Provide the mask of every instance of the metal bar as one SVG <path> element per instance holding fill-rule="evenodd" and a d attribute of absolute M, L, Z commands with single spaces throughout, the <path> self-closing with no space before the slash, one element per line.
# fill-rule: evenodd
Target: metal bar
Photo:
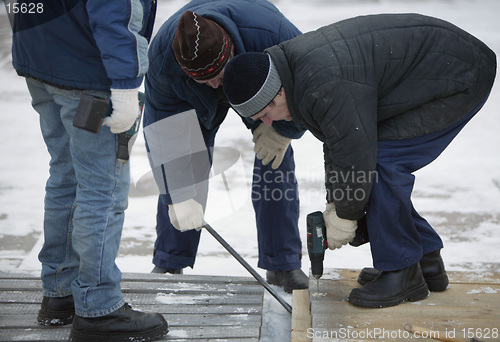
<path fill-rule="evenodd" d="M 292 307 L 274 291 L 266 281 L 238 254 L 208 223 L 204 223 L 204 228 L 225 248 L 229 253 L 233 255 L 237 261 L 245 267 L 252 275 L 270 294 L 274 296 L 283 307 L 290 313 L 292 313 Z"/>

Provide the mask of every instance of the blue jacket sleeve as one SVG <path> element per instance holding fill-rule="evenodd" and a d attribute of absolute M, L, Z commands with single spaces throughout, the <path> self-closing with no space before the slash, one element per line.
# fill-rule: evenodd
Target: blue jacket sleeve
<path fill-rule="evenodd" d="M 150 15 L 151 5 L 151 0 L 142 1 L 138 0 L 105 1 L 89 0 L 86 5 L 90 25 L 94 38 L 101 53 L 102 60 L 108 77 L 112 80 L 111 88 L 127 89 L 139 87 L 148 68 L 148 59 L 147 54 L 148 40 L 142 35 Z"/>

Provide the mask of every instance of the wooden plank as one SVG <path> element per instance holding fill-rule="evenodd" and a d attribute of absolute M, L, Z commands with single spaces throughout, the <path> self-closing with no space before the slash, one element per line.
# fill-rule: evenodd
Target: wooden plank
<path fill-rule="evenodd" d="M 184 294 L 205 292 L 212 293 L 234 293 L 257 294 L 262 292 L 262 287 L 257 283 L 249 284 L 227 283 L 190 283 L 185 281 L 155 282 L 135 282 L 126 281 L 121 284 L 124 293 L 129 292 L 135 292 L 152 293 L 160 291 L 167 291 Z M 5 291 L 30 291 L 34 288 L 41 288 L 42 285 L 40 280 L 24 279 L 0 279 L 0 288 Z"/>
<path fill-rule="evenodd" d="M 373 309 L 357 307 L 347 302 L 347 297 L 352 289 L 360 286 L 356 280 L 360 270 L 328 270 L 325 277 L 319 281 L 319 289 L 314 279 L 310 279 L 310 292 L 312 323 L 313 341 L 331 341 L 337 339 L 344 341 L 373 341 L 382 339 L 386 341 L 406 341 L 411 338 L 417 338 L 404 330 L 404 325 L 407 323 L 462 338 L 481 337 L 488 333 L 493 340 L 500 341 L 500 336 L 500 288 L 499 273 L 478 274 L 461 272 L 449 272 L 450 286 L 445 292 L 432 292 L 427 299 L 417 302 L 404 303 L 394 307 Z"/>
<path fill-rule="evenodd" d="M 224 328 L 227 326 L 259 326 L 261 323 L 261 316 L 253 314 L 224 314 L 224 320 L 221 320 L 221 315 L 216 313 L 206 313 L 198 315 L 194 315 L 191 313 L 175 313 L 173 314 L 163 314 L 170 326 L 174 326 L 178 327 L 185 326 L 223 326 Z M 8 315 L 2 314 L 0 317 L 0 325 L 1 329 L 12 328 L 24 328 L 36 324 L 36 314 L 24 315 L 14 314 Z M 152 310 L 143 310 L 147 312 Z"/>
<path fill-rule="evenodd" d="M 169 282 L 180 282 L 184 281 L 190 283 L 225 284 L 233 283 L 234 284 L 247 284 L 254 285 L 258 284 L 256 280 L 250 277 L 220 276 L 191 275 L 158 274 L 145 273 L 123 273 L 122 278 L 122 282 L 132 281 L 141 282 L 160 282 L 164 283 Z"/>
<path fill-rule="evenodd" d="M 125 292 L 125 298 L 131 305 L 152 304 L 172 304 L 195 305 L 201 304 L 204 305 L 240 305 L 259 304 L 262 300 L 261 295 L 245 294 L 233 293 L 225 294 L 198 293 L 194 292 L 189 294 L 183 294 L 172 292 L 161 292 L 150 294 L 131 292 Z M 25 291 L 3 291 L 0 295 L 0 303 L 41 303 L 42 297 L 41 292 Z"/>
<path fill-rule="evenodd" d="M 136 310 L 162 313 L 169 323 L 170 331 L 164 340 L 173 341 L 234 341 L 259 342 L 264 290 L 254 279 L 242 277 L 214 277 L 178 275 L 130 274 L 123 274 L 122 287 L 126 301 Z M 68 339 L 70 326 L 56 327 L 45 327 L 38 325 L 36 320 L 42 297 L 40 278 L 31 274 L 9 274 L 1 273 L 0 278 L 0 341 L 62 341 Z"/>
<path fill-rule="evenodd" d="M 294 290 L 292 299 L 293 309 L 292 307 L 291 338 L 291 342 L 307 342 L 311 340 L 307 335 L 308 330 L 312 325 L 311 321 L 310 302 L 310 295 L 309 290 Z"/>
<path fill-rule="evenodd" d="M 258 341 L 260 330 L 258 327 L 225 327 L 222 329 L 216 325 L 211 327 L 189 327 L 181 328 L 171 327 L 169 332 L 161 341 L 184 340 L 202 341 L 200 340 L 213 341 L 234 341 L 238 340 L 251 341 Z M 0 330 L 0 341 L 6 342 L 15 341 L 67 341 L 69 337 L 70 327 L 65 326 L 63 327 L 48 327 L 24 329 L 16 329 Z"/>
<path fill-rule="evenodd" d="M 257 307 L 253 304 L 241 305 L 194 305 L 172 304 L 143 304 L 139 306 L 134 305 L 133 308 L 139 310 L 159 312 L 166 315 L 169 314 L 185 313 L 198 314 L 209 314 L 211 313 L 221 315 L 244 314 L 262 315 L 262 307 Z M 16 315 L 31 314 L 37 314 L 40 308 L 40 304 L 1 303 L 0 306 L 2 314 Z"/>
<path fill-rule="evenodd" d="M 471 271 L 463 272 L 457 271 L 448 272 L 449 279 L 451 284 L 457 283 L 482 284 L 500 284 L 500 272 L 477 272 Z M 339 280 L 357 282 L 357 278 L 361 270 L 347 269 L 325 269 L 324 274 L 320 281 L 323 280 Z M 315 279 L 314 282 L 315 285 Z"/>

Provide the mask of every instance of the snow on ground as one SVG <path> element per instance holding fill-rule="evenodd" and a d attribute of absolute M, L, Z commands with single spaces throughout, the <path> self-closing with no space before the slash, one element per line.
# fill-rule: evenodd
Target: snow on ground
<path fill-rule="evenodd" d="M 413 198 L 415 206 L 435 227 L 444 240 L 443 257 L 449 270 L 499 271 L 500 249 L 500 156 L 498 152 L 500 145 L 500 92 L 498 82 L 483 109 L 466 127 L 443 154 L 432 164 L 416 173 L 416 184 Z M 48 155 L 39 131 L 37 115 L 30 106 L 30 98 L 22 78 L 17 77 L 11 66 L 10 35 L 3 6 L 0 13 L 0 153 L 0 270 L 5 271 L 30 271 L 38 274 L 40 266 L 36 256 L 42 244 L 41 231 L 43 212 L 44 185 L 48 174 Z M 207 220 L 232 247 L 265 278 L 265 271 L 257 269 L 257 250 L 255 221 L 250 199 L 250 187 L 253 159 L 251 135 L 242 125 L 237 115 L 231 112 L 222 126 L 216 140 L 216 157 L 221 166 L 211 180 Z M 304 32 L 342 19 L 359 15 L 378 13 L 413 12 L 435 16 L 448 20 L 477 36 L 500 55 L 500 22 L 498 18 L 500 2 L 496 0 L 421 0 L 417 1 L 393 0 L 280 0 L 273 3 Z M 150 272 L 153 247 L 155 236 L 156 194 L 150 176 L 142 135 L 140 133 L 131 158 L 132 176 L 132 189 L 124 227 L 121 248 L 117 263 L 123 272 Z M 322 146 L 308 132 L 302 139 L 293 142 L 300 190 L 301 207 L 300 228 L 303 239 L 303 269 L 307 274 L 310 266 L 305 245 L 305 216 L 310 212 L 324 209 Z M 251 276 L 209 233 L 203 232 L 195 268 L 186 270 L 185 274 Z M 262 341 L 280 342 L 290 340 L 290 317 L 276 300 L 266 293 L 262 331 Z M 348 247 L 326 253 L 325 268 L 360 268 L 371 265 L 370 247 L 366 245 L 358 248 Z M 173 0 L 160 0 L 156 28 L 187 1 Z M 291 296 L 280 290 L 279 294 L 291 303 Z"/>

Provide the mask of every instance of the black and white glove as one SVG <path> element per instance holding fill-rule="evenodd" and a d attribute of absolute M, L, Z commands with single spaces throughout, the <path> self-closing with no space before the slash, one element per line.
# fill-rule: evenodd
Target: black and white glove
<path fill-rule="evenodd" d="M 291 141 L 292 140 L 281 135 L 271 126 L 268 126 L 262 122 L 253 133 L 253 141 L 255 144 L 254 148 L 257 158 L 261 160 L 263 165 L 266 165 L 273 161 L 271 167 L 276 170 L 282 162 L 285 154 Z"/>
<path fill-rule="evenodd" d="M 138 89 L 111 89 L 111 95 L 110 99 L 112 104 L 113 110 L 110 116 L 106 117 L 103 121 L 103 125 L 106 125 L 110 127 L 111 132 L 116 134 L 125 132 L 129 130 L 135 122 L 139 114 Z"/>
<path fill-rule="evenodd" d="M 194 229 L 200 230 L 204 224 L 204 213 L 202 205 L 193 199 L 188 199 L 188 200 L 181 202 L 168 205 L 169 209 L 169 214 L 172 225 L 181 232 Z"/>
<path fill-rule="evenodd" d="M 351 220 L 343 219 L 337 216 L 335 207 L 333 202 L 326 205 L 326 210 L 323 212 L 323 216 L 326 228 L 327 234 L 327 240 L 329 249 L 333 250 L 341 247 L 352 241 L 355 236 L 355 232 L 357 228 L 357 220 Z"/>

